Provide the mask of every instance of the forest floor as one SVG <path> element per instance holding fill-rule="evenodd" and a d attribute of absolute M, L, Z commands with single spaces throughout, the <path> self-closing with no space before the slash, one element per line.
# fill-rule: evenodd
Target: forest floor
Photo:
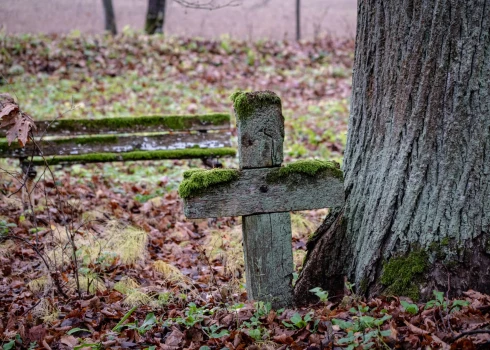
<path fill-rule="evenodd" d="M 445 299 L 445 291 L 434 291 L 434 299 L 425 303 L 388 295 L 366 300 L 347 281 L 345 296 L 339 300 L 328 297 L 328 293 L 317 288 L 310 292 L 318 297 L 317 303 L 305 308 L 274 310 L 267 304 L 246 301 L 240 218 L 222 218 L 215 220 L 186 220 L 176 191 L 184 170 L 201 166 L 199 161 L 134 162 L 38 169 L 40 176 L 31 195 L 31 209 L 25 210 L 21 198 L 21 180 L 14 162 L 2 160 L 0 166 L 0 340 L 4 349 L 263 349 L 423 349 L 483 349 L 489 346 L 490 297 L 470 290 L 456 300 Z M 297 159 L 316 158 L 341 160 L 346 137 L 354 42 L 327 38 L 311 42 L 298 43 L 259 41 L 253 44 L 225 39 L 220 41 L 151 37 L 127 31 L 116 38 L 85 36 L 75 33 L 64 36 L 2 36 L 0 50 L 0 91 L 15 96 L 22 110 L 37 119 L 80 118 L 230 111 L 229 95 L 236 90 L 274 90 L 282 99 L 286 122 L 285 163 Z M 292 213 L 295 276 L 300 272 L 308 238 L 326 215 L 326 210 Z M 236 159 L 224 160 L 226 166 L 236 166 Z"/>

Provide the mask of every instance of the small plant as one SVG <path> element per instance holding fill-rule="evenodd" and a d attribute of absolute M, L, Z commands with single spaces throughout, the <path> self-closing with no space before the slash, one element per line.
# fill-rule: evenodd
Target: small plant
<path fill-rule="evenodd" d="M 118 330 L 122 329 L 123 327 L 127 327 L 127 329 L 135 330 L 141 335 L 143 335 L 157 325 L 157 320 L 154 314 L 155 313 L 149 313 L 146 317 L 144 321 L 141 325 L 138 325 L 138 321 L 136 320 L 135 322 L 123 325 L 118 328 Z"/>
<path fill-rule="evenodd" d="M 406 301 L 401 300 L 400 303 L 404 310 L 406 312 L 410 314 L 414 315 L 418 314 L 419 310 L 418 305 L 409 303 Z"/>
<path fill-rule="evenodd" d="M 285 321 L 281 322 L 288 328 L 293 329 L 301 329 L 306 327 L 312 319 L 312 313 L 310 312 L 303 317 L 298 313 L 295 313 L 291 318 L 289 323 Z"/>
<path fill-rule="evenodd" d="M 224 326 L 214 325 L 209 326 L 211 327 L 202 327 L 203 332 L 210 338 L 213 339 L 215 339 L 223 337 L 229 335 L 229 334 L 228 330 L 223 329 L 220 329 Z M 217 330 L 222 330 L 218 332 L 219 331 Z"/>
<path fill-rule="evenodd" d="M 265 337 L 267 337 L 269 334 L 268 330 L 266 328 L 262 327 L 256 327 L 258 328 L 250 329 L 248 330 L 247 334 L 255 340 L 255 341 L 260 342 L 258 341 L 263 341 Z"/>
<path fill-rule="evenodd" d="M 8 234 L 11 228 L 16 227 L 16 225 L 12 223 L 9 223 L 5 220 L 0 220 L 0 237 Z"/>
<path fill-rule="evenodd" d="M 190 328 L 197 324 L 201 323 L 205 319 L 207 315 L 212 315 L 214 312 L 214 310 L 210 310 L 204 307 L 199 307 L 194 303 L 189 303 L 186 311 L 185 312 L 185 317 L 179 317 L 174 320 L 177 324 L 181 324 L 188 328 Z"/>
<path fill-rule="evenodd" d="M 373 349 L 376 345 L 375 340 L 382 344 L 383 348 L 390 348 L 384 343 L 383 338 L 391 335 L 391 330 L 381 330 L 381 326 L 388 320 L 391 319 L 391 315 L 385 315 L 379 319 L 365 314 L 369 312 L 369 307 L 359 305 L 358 309 L 352 308 L 348 311 L 351 313 L 356 315 L 352 317 L 352 321 L 347 321 L 339 319 L 333 319 L 332 323 L 339 326 L 343 330 L 347 332 L 346 336 L 341 338 L 336 342 L 340 345 L 347 345 L 346 349 L 351 350 L 355 349 L 360 346 L 364 349 Z"/>
<path fill-rule="evenodd" d="M 425 307 L 426 310 L 434 307 L 439 308 L 446 312 L 455 312 L 460 311 L 461 307 L 465 307 L 469 305 L 469 302 L 464 300 L 455 300 L 451 302 L 444 297 L 444 292 L 434 291 L 433 292 L 435 299 L 428 301 Z"/>
<path fill-rule="evenodd" d="M 16 343 L 21 344 L 22 344 L 22 340 L 19 334 L 16 334 L 14 339 L 4 344 L 2 347 L 4 350 L 10 350 L 15 349 L 16 345 Z"/>
<path fill-rule="evenodd" d="M 328 291 L 324 291 L 322 288 L 318 287 L 317 287 L 310 290 L 309 290 L 310 292 L 315 294 L 320 300 L 322 303 L 326 303 L 328 300 L 329 295 Z"/>

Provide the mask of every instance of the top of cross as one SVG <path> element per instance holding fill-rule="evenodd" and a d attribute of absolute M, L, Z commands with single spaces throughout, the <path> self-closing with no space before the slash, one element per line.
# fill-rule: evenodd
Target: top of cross
<path fill-rule="evenodd" d="M 190 218 L 197 218 L 248 215 L 261 213 L 282 212 L 298 210 L 306 210 L 342 206 L 344 199 L 342 173 L 335 162 L 320 160 L 303 160 L 281 167 L 283 159 L 284 119 L 281 109 L 281 99 L 271 91 L 262 92 L 238 92 L 232 95 L 238 128 L 239 170 L 233 169 L 194 170 L 185 173 L 179 192 L 184 199 L 184 214 Z"/>

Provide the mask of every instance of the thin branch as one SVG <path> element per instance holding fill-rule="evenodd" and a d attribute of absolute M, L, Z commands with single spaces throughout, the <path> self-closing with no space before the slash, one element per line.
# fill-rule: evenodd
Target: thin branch
<path fill-rule="evenodd" d="M 217 3 L 216 0 L 210 0 L 202 2 L 198 0 L 172 0 L 184 7 L 195 9 L 214 10 L 226 7 L 234 7 L 238 6 L 242 4 L 242 0 L 229 0 L 224 3 Z"/>
<path fill-rule="evenodd" d="M 476 330 L 466 331 L 461 333 L 452 339 L 452 343 L 453 342 L 465 336 L 470 335 L 477 334 L 481 334 L 490 333 L 490 329 L 478 329 L 480 330 Z"/>

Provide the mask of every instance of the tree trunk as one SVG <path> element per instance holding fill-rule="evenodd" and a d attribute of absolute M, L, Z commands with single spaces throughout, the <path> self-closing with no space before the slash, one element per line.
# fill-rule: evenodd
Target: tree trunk
<path fill-rule="evenodd" d="M 329 215 L 309 244 L 309 252 L 301 275 L 295 287 L 296 300 L 301 303 L 310 288 L 319 286 L 330 291 L 331 296 L 342 292 L 345 278 L 356 285 L 357 291 L 366 295 L 394 294 L 426 299 L 435 288 L 454 296 L 470 288 L 490 293 L 490 0 L 451 1 L 447 0 L 396 0 L 386 1 L 366 0 L 359 1 L 352 102 L 347 145 L 344 158 L 346 206 Z"/>
<path fill-rule="evenodd" d="M 165 12 L 166 0 L 148 0 L 148 8 L 146 17 L 145 30 L 147 34 L 163 33 L 163 29 L 165 17 Z"/>
<path fill-rule="evenodd" d="M 112 0 L 102 0 L 104 9 L 105 19 L 105 30 L 112 32 L 110 33 L 116 36 L 117 32 L 116 22 L 115 15 Z"/>
<path fill-rule="evenodd" d="M 298 42 L 301 38 L 301 4 L 300 0 L 296 0 L 296 23 L 296 39 Z"/>

